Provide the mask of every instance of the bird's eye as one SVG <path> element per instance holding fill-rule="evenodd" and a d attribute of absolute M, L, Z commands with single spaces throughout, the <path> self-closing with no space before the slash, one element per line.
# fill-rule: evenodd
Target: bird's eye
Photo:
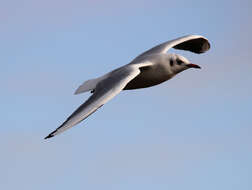
<path fill-rule="evenodd" d="M 173 66 L 173 60 L 170 60 L 170 66 Z"/>
<path fill-rule="evenodd" d="M 177 64 L 180 65 L 184 62 L 181 60 L 177 60 Z"/>

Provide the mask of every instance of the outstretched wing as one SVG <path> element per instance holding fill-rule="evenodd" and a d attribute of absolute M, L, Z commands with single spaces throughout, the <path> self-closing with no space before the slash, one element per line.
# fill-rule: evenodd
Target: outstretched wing
<path fill-rule="evenodd" d="M 72 127 L 80 122 L 85 119 L 103 105 L 115 96 L 122 90 L 123 90 L 126 85 L 140 73 L 140 72 L 139 68 L 142 67 L 150 65 L 150 63 L 142 63 L 140 64 L 132 65 L 128 65 L 124 67 L 118 69 L 108 74 L 106 78 L 101 81 L 97 84 L 94 92 L 92 96 L 84 103 L 69 117 L 67 119 L 63 124 L 54 131 L 48 135 L 45 139 L 50 138 Z"/>
<path fill-rule="evenodd" d="M 196 53 L 203 53 L 209 49 L 210 48 L 210 44 L 208 40 L 205 37 L 197 35 L 186 35 L 188 36 L 181 37 L 174 40 L 168 41 L 154 47 L 150 49 L 138 56 L 138 57 L 143 56 L 149 54 L 161 53 L 165 53 L 171 48 L 173 48 L 181 50 L 185 50 L 190 51 Z"/>

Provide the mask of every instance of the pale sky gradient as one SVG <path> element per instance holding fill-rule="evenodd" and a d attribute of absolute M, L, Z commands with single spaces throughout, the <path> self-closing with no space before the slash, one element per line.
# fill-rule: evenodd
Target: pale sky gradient
<path fill-rule="evenodd" d="M 252 120 L 251 116 L 252 98 L 252 70 L 251 37 L 252 1 L 185 1 L 145 1 L 87 0 L 59 1 L 10 0 L 0 2 L 0 63 L 1 107 L 2 125 L 0 133 L 0 189 L 10 190 L 19 189 L 29 190 L 60 189 L 97 189 L 120 190 L 133 189 L 209 190 L 217 189 L 240 190 L 252 190 L 252 161 Z M 73 92 L 84 81 L 90 78 L 97 77 L 130 61 L 139 54 L 157 44 L 186 34 L 199 34 L 208 38 L 212 45 L 210 51 L 205 54 L 199 55 L 181 51 L 172 51 L 185 56 L 194 63 L 202 66 L 202 70 L 187 70 L 170 81 L 148 89 L 122 92 L 89 118 L 77 126 L 54 138 L 47 140 L 42 139 L 62 123 L 90 94 L 74 96 Z"/>

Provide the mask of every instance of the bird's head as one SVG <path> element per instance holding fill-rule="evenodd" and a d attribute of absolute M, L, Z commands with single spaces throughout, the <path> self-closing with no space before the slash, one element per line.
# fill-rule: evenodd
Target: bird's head
<path fill-rule="evenodd" d="M 193 68 L 200 69 L 200 66 L 196 65 L 197 64 L 192 64 L 189 60 L 182 56 L 177 54 L 172 54 L 169 58 L 169 63 L 171 71 L 176 74 L 190 68 Z"/>

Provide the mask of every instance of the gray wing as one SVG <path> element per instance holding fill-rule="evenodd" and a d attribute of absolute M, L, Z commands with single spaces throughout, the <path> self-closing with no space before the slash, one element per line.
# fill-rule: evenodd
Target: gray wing
<path fill-rule="evenodd" d="M 138 58 L 141 56 L 147 55 L 148 54 L 165 53 L 171 48 L 173 48 L 181 50 L 185 50 L 190 51 L 196 53 L 203 53 L 209 49 L 210 48 L 210 44 L 208 40 L 204 37 L 199 35 L 188 35 L 169 41 L 165 42 L 150 49 L 138 56 Z"/>
<path fill-rule="evenodd" d="M 67 119 L 63 124 L 54 131 L 48 135 L 45 139 L 50 138 L 72 127 L 80 122 L 85 119 L 103 105 L 119 93 L 128 83 L 129 82 L 137 76 L 140 72 L 139 68 L 145 66 L 147 66 L 151 63 L 142 63 L 140 64 L 132 65 L 128 65 L 126 66 L 111 72 L 108 76 L 108 77 L 104 79 L 98 83 L 92 96 L 84 103 L 69 117 Z"/>

